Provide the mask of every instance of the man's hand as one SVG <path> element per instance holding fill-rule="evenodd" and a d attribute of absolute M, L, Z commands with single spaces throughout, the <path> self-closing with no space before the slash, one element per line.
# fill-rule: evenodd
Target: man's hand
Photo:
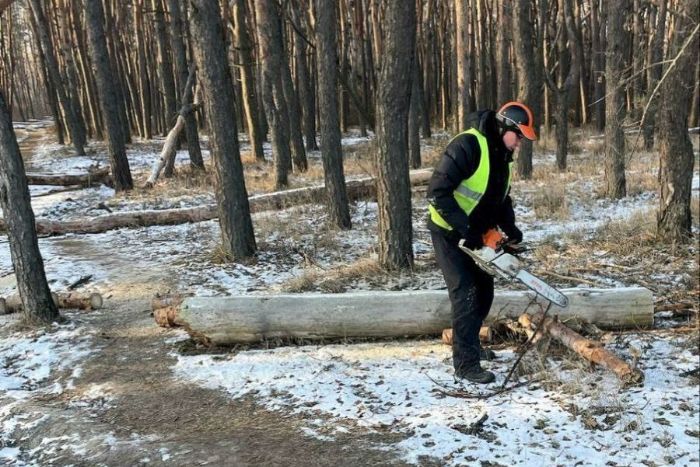
<path fill-rule="evenodd" d="M 523 232 L 514 225 L 510 226 L 505 227 L 507 228 L 502 228 L 507 238 L 507 243 L 512 244 L 517 244 L 522 242 L 523 238 Z"/>
<path fill-rule="evenodd" d="M 471 229 L 467 229 L 463 236 L 464 241 L 464 245 L 468 248 L 473 250 L 481 248 L 483 245 L 483 240 L 482 235 L 478 233 Z"/>

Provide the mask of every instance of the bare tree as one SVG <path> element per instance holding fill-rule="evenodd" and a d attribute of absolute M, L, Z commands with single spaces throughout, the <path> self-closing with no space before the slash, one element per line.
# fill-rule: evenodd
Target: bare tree
<path fill-rule="evenodd" d="M 241 60 L 241 83 L 243 94 L 242 98 L 244 107 L 247 128 L 251 147 L 256 160 L 264 161 L 263 143 L 264 137 L 260 123 L 254 66 L 253 55 L 249 26 L 246 20 L 247 16 L 246 0 L 233 0 L 233 16 L 235 31 L 235 43 Z"/>
<path fill-rule="evenodd" d="M 277 188 L 287 187 L 288 182 L 288 174 L 291 167 L 291 152 L 289 142 L 290 129 L 282 76 L 280 72 L 283 58 L 280 46 L 281 42 L 277 6 L 274 0 L 260 0 L 256 2 L 257 33 L 262 64 L 263 96 L 265 111 L 271 128 L 273 154 L 275 159 L 276 179 Z"/>
<path fill-rule="evenodd" d="M 676 5 L 679 14 L 675 18 L 673 35 L 669 44 L 668 56 L 673 59 L 666 69 L 662 85 L 660 109 L 658 122 L 659 126 L 660 166 L 659 171 L 660 193 L 660 203 L 657 216 L 658 232 L 661 237 L 670 241 L 683 241 L 691 236 L 691 191 L 694 161 L 693 148 L 688 135 L 688 118 L 695 84 L 693 75 L 699 46 L 700 4 L 699 0 L 679 0 Z"/>
<path fill-rule="evenodd" d="M 470 24 L 469 12 L 470 10 L 468 2 L 466 0 L 455 2 L 456 47 L 457 59 L 456 63 L 457 73 L 457 101 L 456 130 L 461 131 L 465 128 L 467 116 L 472 110 L 470 104 L 471 85 L 473 78 L 471 75 L 471 56 L 469 53 L 469 30 Z"/>
<path fill-rule="evenodd" d="M 79 155 L 85 155 L 84 148 L 86 144 L 86 132 L 80 111 L 74 107 L 75 102 L 71 100 L 65 88 L 49 33 L 47 20 L 42 6 L 40 0 L 30 0 L 31 11 L 34 16 L 34 24 L 37 28 L 35 32 L 38 36 L 41 44 L 43 56 L 48 70 L 47 74 L 58 96 L 58 99 L 66 115 L 66 122 L 72 142 L 76 150 Z"/>
<path fill-rule="evenodd" d="M 561 35 L 568 38 L 568 52 L 571 57 L 571 65 L 567 74 L 561 85 L 557 85 L 547 70 L 544 70 L 546 81 L 555 96 L 556 118 L 556 138 L 557 142 L 556 165 L 559 171 L 564 171 L 567 167 L 568 133 L 569 120 L 567 115 L 569 110 L 571 93 L 578 88 L 580 73 L 580 66 L 581 60 L 579 49 L 578 38 L 574 30 L 575 26 L 571 4 L 571 0 L 559 0 L 559 10 L 560 22 L 566 24 L 566 35 L 562 30 Z M 560 70 L 563 66 L 561 60 L 559 64 Z M 565 54 L 566 50 L 559 52 Z M 567 43 L 564 39 L 563 44 Z"/>
<path fill-rule="evenodd" d="M 613 19 L 607 22 L 608 38 L 606 53 L 606 67 L 607 93 L 605 102 L 606 114 L 605 141 L 605 162 L 606 196 L 615 199 L 626 196 L 625 166 L 625 140 L 622 126 L 626 111 L 624 74 L 627 67 L 625 50 L 627 46 L 627 34 L 625 30 L 625 23 L 630 17 L 630 0 L 616 0 L 606 2 L 607 12 L 606 16 Z"/>
<path fill-rule="evenodd" d="M 216 180 L 216 190 L 223 249 L 237 261 L 251 256 L 255 253 L 256 245 L 238 143 L 238 139 L 234 102 L 234 89 L 227 60 L 224 29 L 217 0 L 188 0 L 192 8 L 190 25 L 193 39 L 194 54 L 202 85 L 206 112 L 209 122 L 211 138 L 211 151 L 214 164 Z"/>
<path fill-rule="evenodd" d="M 0 93 L 0 202 L 7 226 L 12 262 L 23 307 L 24 319 L 31 323 L 50 323 L 60 318 L 57 308 L 53 301 L 46 278 L 43 261 L 39 249 L 35 226 L 35 218 L 31 207 L 30 196 L 23 162 L 14 132 L 8 108 L 1 91 Z M 0 3 L 0 12 L 4 9 Z"/>
<path fill-rule="evenodd" d="M 416 27 L 415 3 L 402 0 L 386 0 L 383 23 L 383 53 L 381 60 L 377 93 L 377 140 L 378 148 L 376 162 L 378 171 L 377 184 L 379 219 L 379 262 L 385 267 L 394 269 L 413 267 L 411 199 L 407 154 L 408 148 L 407 122 L 410 102 L 411 82 L 411 66 L 415 49 Z"/>
<path fill-rule="evenodd" d="M 532 2 L 528 0 L 514 0 L 513 27 L 513 37 L 515 61 L 518 73 L 518 100 L 535 109 L 539 109 L 539 87 L 536 79 L 535 56 L 532 41 L 534 36 Z M 532 177 L 532 142 L 524 138 L 518 154 L 518 173 L 521 178 L 528 179 Z"/>
<path fill-rule="evenodd" d="M 119 191 L 132 190 L 133 182 L 126 153 L 123 131 L 119 118 L 117 99 L 115 92 L 114 75 L 108 54 L 103 23 L 104 15 L 101 1 L 89 1 L 85 3 L 86 15 L 86 22 L 91 59 L 97 85 L 102 114 L 106 130 L 111 171 L 115 190 Z"/>
<path fill-rule="evenodd" d="M 343 229 L 351 228 L 351 223 L 343 169 L 343 159 L 337 97 L 338 88 L 337 71 L 337 41 L 336 22 L 337 8 L 335 0 L 316 0 L 314 7 L 316 19 L 315 30 L 318 68 L 319 104 L 319 114 L 321 145 L 321 152 L 323 163 L 325 184 L 328 194 L 329 217 L 332 223 Z"/>

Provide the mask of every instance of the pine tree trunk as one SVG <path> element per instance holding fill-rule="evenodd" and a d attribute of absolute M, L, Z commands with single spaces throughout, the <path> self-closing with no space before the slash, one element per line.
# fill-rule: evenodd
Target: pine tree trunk
<path fill-rule="evenodd" d="M 252 47 L 249 27 L 246 21 L 247 13 L 245 0 L 234 0 L 232 9 L 235 31 L 235 42 L 241 62 L 241 82 L 243 93 L 242 97 L 250 143 L 256 161 L 264 161 L 263 143 L 264 137 L 260 123 L 259 110 Z"/>
<path fill-rule="evenodd" d="M 176 76 L 178 77 L 178 82 L 181 89 L 181 107 L 189 105 L 193 102 L 193 96 L 192 87 L 188 88 L 187 85 L 189 72 L 186 57 L 186 52 L 181 10 L 179 4 L 180 0 L 168 0 L 168 4 L 171 21 L 171 28 L 172 46 Z M 191 166 L 200 169 L 204 169 L 204 164 L 202 156 L 196 119 L 194 112 L 182 112 L 181 110 L 180 114 L 184 119 L 185 133 L 188 145 L 188 150 Z"/>
<path fill-rule="evenodd" d="M 654 131 L 656 124 L 656 114 L 658 110 L 658 103 L 660 97 L 656 88 L 661 76 L 663 65 L 661 62 L 663 56 L 664 38 L 666 34 L 666 30 L 667 0 L 659 0 L 660 5 L 657 17 L 656 27 L 652 33 L 653 37 L 650 44 L 648 70 L 647 74 L 648 90 L 646 97 L 647 105 L 648 106 L 642 124 L 642 133 L 644 141 L 644 145 L 647 150 L 652 150 L 654 143 Z M 658 95 L 651 95 L 656 90 Z"/>
<path fill-rule="evenodd" d="M 0 202 L 7 226 L 11 257 L 19 291 L 22 300 L 24 317 L 29 323 L 50 323 L 60 318 L 57 308 L 53 301 L 46 278 L 43 261 L 39 250 L 34 215 L 31 207 L 30 196 L 22 158 L 13 129 L 9 111 L 1 91 L 0 93 Z"/>
<path fill-rule="evenodd" d="M 133 183 L 126 154 L 124 139 L 121 123 L 119 119 L 117 99 L 115 93 L 114 74 L 110 64 L 104 32 L 103 20 L 104 16 L 101 1 L 90 1 L 85 4 L 86 12 L 86 23 L 91 59 L 98 90 L 98 94 L 106 131 L 111 171 L 115 190 L 119 192 L 133 189 Z"/>
<path fill-rule="evenodd" d="M 420 168 L 421 164 L 420 139 L 420 112 L 421 104 L 420 100 L 421 96 L 419 80 L 420 72 L 418 61 L 418 50 L 416 49 L 413 62 L 411 68 L 412 72 L 411 81 L 411 90 L 408 126 L 408 135 L 409 143 L 408 143 L 410 167 L 414 169 Z"/>
<path fill-rule="evenodd" d="M 227 61 L 224 30 L 217 0 L 189 0 L 192 7 L 190 24 L 195 58 L 203 90 L 204 102 L 210 130 L 210 145 L 216 180 L 216 191 L 223 250 L 235 260 L 240 260 L 252 256 L 256 249 L 255 239 L 239 150 L 235 111 L 234 89 Z"/>
<path fill-rule="evenodd" d="M 315 0 L 314 8 L 316 19 L 315 30 L 318 68 L 319 106 L 319 117 L 321 145 L 321 153 L 324 170 L 324 180 L 327 191 L 330 222 L 342 229 L 350 229 L 351 223 L 343 169 L 343 158 L 337 96 L 338 87 L 337 72 L 337 37 L 336 22 L 337 8 L 335 0 Z"/>
<path fill-rule="evenodd" d="M 177 111 L 175 83 L 174 84 L 173 69 L 168 46 L 170 42 L 167 35 L 163 9 L 162 0 L 152 0 L 152 7 L 154 14 L 154 19 L 157 55 L 158 71 L 161 87 L 161 91 L 165 105 L 163 110 L 165 113 L 164 117 L 165 125 L 164 132 L 168 130 L 175 120 Z"/>
<path fill-rule="evenodd" d="M 407 122 L 410 102 L 411 66 L 415 49 L 416 24 L 415 3 L 402 0 L 387 0 L 384 20 L 383 53 L 381 63 L 377 93 L 377 150 L 379 233 L 379 263 L 385 267 L 393 269 L 409 268 L 413 266 L 411 200 L 407 158 L 408 147 Z"/>
<path fill-rule="evenodd" d="M 33 25 L 36 26 L 35 34 L 37 34 L 41 45 L 48 76 L 57 94 L 59 102 L 66 114 L 66 122 L 72 142 L 78 155 L 85 155 L 84 147 L 86 144 L 86 131 L 81 117 L 80 110 L 75 108 L 67 92 L 63 82 L 63 78 L 60 73 L 57 60 L 54 51 L 49 34 L 47 20 L 42 7 L 40 0 L 29 0 L 34 19 Z"/>
<path fill-rule="evenodd" d="M 288 186 L 288 175 L 292 163 L 289 142 L 289 122 L 281 75 L 279 71 L 281 66 L 282 52 L 279 46 L 281 42 L 277 16 L 277 7 L 273 0 L 261 0 L 255 3 L 256 11 L 258 39 L 262 64 L 263 96 L 266 115 L 271 128 L 273 156 L 275 160 L 276 180 L 276 188 L 280 189 Z"/>
<path fill-rule="evenodd" d="M 316 142 L 316 127 L 315 123 L 316 117 L 313 86 L 312 88 L 313 83 L 310 77 L 307 58 L 307 45 L 304 39 L 298 33 L 294 37 L 294 42 L 295 60 L 299 90 L 299 98 L 303 116 L 303 131 L 307 150 L 319 150 L 318 146 Z M 292 8 L 292 12 L 295 23 L 300 27 L 304 16 L 300 14 L 297 8 Z"/>
<path fill-rule="evenodd" d="M 691 191 L 694 161 L 693 148 L 688 135 L 688 119 L 694 88 L 694 72 L 700 40 L 697 31 L 692 35 L 693 28 L 700 22 L 700 2 L 696 0 L 680 0 L 676 6 L 681 14 L 676 17 L 673 34 L 668 51 L 668 59 L 678 56 L 673 67 L 665 77 L 662 86 L 659 120 L 660 167 L 659 171 L 660 193 L 660 203 L 657 216 L 658 232 L 663 239 L 673 242 L 679 242 L 691 238 Z M 692 37 L 691 42 L 685 42 Z M 685 49 L 681 52 L 683 45 Z"/>
<path fill-rule="evenodd" d="M 138 73 L 140 102 L 141 107 L 140 112 L 144 133 L 141 135 L 146 139 L 152 139 L 153 135 L 151 112 L 150 88 L 148 78 L 148 71 L 146 58 L 144 33 L 143 10 L 143 0 L 135 0 L 133 7 L 135 38 L 135 43 L 137 50 Z"/>
<path fill-rule="evenodd" d="M 514 0 L 514 19 L 513 23 L 514 29 L 513 34 L 514 52 L 519 81 L 518 100 L 523 103 L 533 108 L 539 108 L 538 101 L 539 87 L 535 81 L 536 72 L 534 55 L 531 41 L 534 35 L 534 29 L 532 23 L 532 7 L 529 0 Z M 528 140 L 522 140 L 517 159 L 518 174 L 523 179 L 529 179 L 532 175 L 532 143 Z"/>
<path fill-rule="evenodd" d="M 613 19 L 608 24 L 608 40 L 606 52 L 606 63 L 607 95 L 605 101 L 606 116 L 605 139 L 605 164 L 606 194 L 609 198 L 618 199 L 626 196 L 625 165 L 625 140 L 622 126 L 626 111 L 624 74 L 627 66 L 624 51 L 627 44 L 627 35 L 623 25 L 630 13 L 630 0 L 617 0 L 606 2 L 607 17 Z"/>
<path fill-rule="evenodd" d="M 469 54 L 468 38 L 469 22 L 469 3 L 465 0 L 455 2 L 455 23 L 456 47 L 457 59 L 456 63 L 457 71 L 457 116 L 456 127 L 457 131 L 465 130 L 466 120 L 467 116 L 472 109 L 470 107 L 470 89 L 472 80 L 471 71 L 471 58 Z"/>
<path fill-rule="evenodd" d="M 512 99 L 510 65 L 510 58 L 509 54 L 511 42 L 512 20 L 512 2 L 502 1 L 497 3 L 499 4 L 499 23 L 497 29 L 497 45 L 498 49 L 497 58 L 497 80 L 498 84 L 497 91 L 497 97 L 498 105 L 504 104 Z"/>

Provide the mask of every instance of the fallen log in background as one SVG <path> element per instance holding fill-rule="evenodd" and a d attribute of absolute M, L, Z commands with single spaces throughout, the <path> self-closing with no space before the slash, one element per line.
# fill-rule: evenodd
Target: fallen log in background
<path fill-rule="evenodd" d="M 79 293 L 75 292 L 65 293 L 52 293 L 53 300 L 57 307 L 61 309 L 71 309 L 92 310 L 102 308 L 103 304 L 102 296 L 98 293 Z M 0 297 L 0 314 L 21 313 L 23 306 L 19 294 L 15 294 L 5 298 Z"/>
<path fill-rule="evenodd" d="M 89 171 L 85 174 L 58 174 L 30 172 L 26 173 L 28 184 L 33 185 L 44 185 L 67 186 L 75 185 L 88 186 L 107 182 L 110 178 L 109 173 L 109 168 L 104 168 Z"/>
<path fill-rule="evenodd" d="M 482 343 L 490 343 L 493 338 L 492 328 L 489 326 L 481 326 L 479 334 L 479 338 Z M 443 344 L 452 345 L 453 341 L 453 332 L 452 328 L 443 329 L 441 339 Z"/>
<path fill-rule="evenodd" d="M 68 233 L 98 233 L 114 229 L 129 227 L 140 227 L 156 225 L 171 225 L 198 222 L 214 219 L 218 217 L 218 208 L 216 204 L 187 208 L 113 213 L 95 217 L 62 222 L 36 218 L 36 226 L 37 234 L 46 236 L 61 235 Z M 259 212 L 267 210 L 273 210 L 306 203 L 316 203 L 325 198 L 326 192 L 324 185 L 308 187 L 257 195 L 249 197 L 249 204 L 251 212 Z M 351 201 L 373 196 L 376 192 L 375 179 L 369 177 L 356 180 L 351 180 L 346 183 L 348 197 Z M 417 185 L 427 184 L 431 175 L 431 170 L 417 170 L 411 172 L 411 185 Z M 6 231 L 6 226 L 4 220 L 0 218 L 0 231 Z"/>
<path fill-rule="evenodd" d="M 428 291 L 378 292 L 363 292 L 340 294 L 315 294 L 217 297 L 188 297 L 171 303 L 164 308 L 154 309 L 156 323 L 163 326 L 182 326 L 197 340 L 206 344 L 223 345 L 258 342 L 270 338 L 324 339 L 350 337 L 387 337 L 429 335 L 438 335 L 451 325 L 451 307 L 446 291 Z M 634 287 L 615 289 L 563 289 L 569 300 L 569 307 L 555 310 L 562 319 L 576 318 L 591 322 L 602 328 L 635 328 L 653 325 L 653 304 L 651 291 L 643 288 Z M 533 300 L 530 292 L 498 291 L 486 323 L 502 319 L 515 319 L 528 310 L 532 313 L 541 309 L 542 303 Z"/>
<path fill-rule="evenodd" d="M 605 349 L 601 343 L 586 338 L 567 327 L 557 320 L 549 316 L 545 317 L 542 311 L 531 315 L 532 321 L 531 325 L 533 330 L 544 319 L 542 326 L 543 331 L 547 333 L 578 354 L 587 360 L 600 365 L 612 371 L 626 384 L 635 384 L 643 381 L 643 374 L 640 370 L 635 369 L 613 354 Z"/>

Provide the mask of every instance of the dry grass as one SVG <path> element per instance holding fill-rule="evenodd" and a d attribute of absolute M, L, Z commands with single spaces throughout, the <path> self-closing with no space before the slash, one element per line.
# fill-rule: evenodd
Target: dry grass
<path fill-rule="evenodd" d="M 538 219 L 550 219 L 567 220 L 569 217 L 569 206 L 567 200 L 566 186 L 560 185 L 553 185 L 543 187 L 533 195 L 533 208 Z"/>
<path fill-rule="evenodd" d="M 328 270 L 322 270 L 317 268 L 308 270 L 301 276 L 293 279 L 284 284 L 282 288 L 285 292 L 298 293 L 319 290 L 330 293 L 341 293 L 346 291 L 347 284 L 361 280 L 373 281 L 378 277 L 380 277 L 388 273 L 378 263 L 376 259 L 370 258 L 362 258 L 357 261 L 348 265 L 344 265 Z"/>

